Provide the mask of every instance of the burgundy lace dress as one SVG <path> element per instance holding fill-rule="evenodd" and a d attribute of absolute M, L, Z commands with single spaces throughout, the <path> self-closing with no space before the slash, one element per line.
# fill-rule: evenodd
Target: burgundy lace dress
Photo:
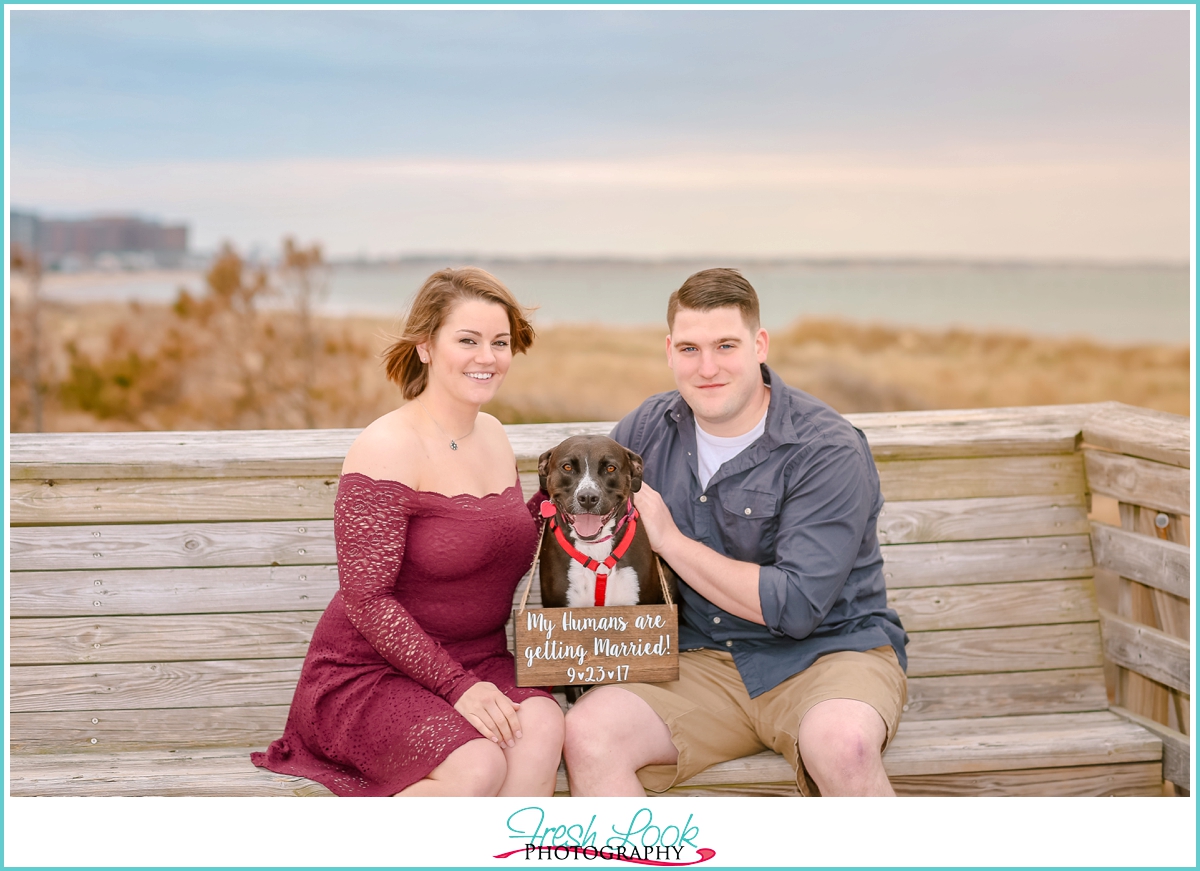
<path fill-rule="evenodd" d="M 517 483 L 498 495 L 451 497 L 356 473 L 341 476 L 333 518 L 341 586 L 317 624 L 293 699 L 284 735 L 251 759 L 257 766 L 318 781 L 338 795 L 393 795 L 425 777 L 462 744 L 482 736 L 452 705 L 478 681 L 491 681 L 516 702 L 548 692 L 516 687 L 514 660 L 508 649 L 505 629 L 517 583 L 532 561 L 538 529 Z"/>

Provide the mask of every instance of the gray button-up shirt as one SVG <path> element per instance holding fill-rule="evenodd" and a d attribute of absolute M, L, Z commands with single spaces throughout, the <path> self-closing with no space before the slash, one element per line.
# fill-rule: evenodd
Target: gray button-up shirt
<path fill-rule="evenodd" d="M 719 609 L 683 582 L 680 586 L 680 649 L 707 648 L 730 650 L 751 698 L 767 691 L 830 652 L 892 646 L 904 668 L 907 636 L 894 610 L 888 608 L 876 524 L 883 503 L 878 476 L 865 435 L 825 403 L 786 385 L 764 364 L 761 371 L 771 393 L 764 434 L 718 470 L 703 490 L 698 479 L 694 415 L 677 390 L 653 396 L 616 425 L 611 437 L 644 457 L 644 481 L 661 493 L 682 533 L 733 559 L 760 565 L 759 594 L 765 627 Z"/>

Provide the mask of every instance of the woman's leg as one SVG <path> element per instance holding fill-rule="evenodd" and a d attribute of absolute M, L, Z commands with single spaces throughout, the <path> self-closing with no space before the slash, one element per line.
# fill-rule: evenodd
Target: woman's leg
<path fill-rule="evenodd" d="M 496 796 L 505 782 L 508 764 L 503 751 L 492 742 L 481 737 L 457 748 L 425 778 L 411 785 L 397 795 L 402 797 L 419 796 Z"/>
<path fill-rule="evenodd" d="M 507 760 L 507 773 L 498 794 L 504 796 L 549 796 L 553 794 L 557 772 L 560 763 L 564 734 L 564 716 L 556 700 L 538 696 L 521 701 L 518 713 L 522 734 L 513 748 L 500 748 Z"/>

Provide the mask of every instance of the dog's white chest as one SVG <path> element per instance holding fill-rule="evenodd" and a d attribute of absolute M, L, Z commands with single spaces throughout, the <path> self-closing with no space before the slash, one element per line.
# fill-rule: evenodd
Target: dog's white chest
<path fill-rule="evenodd" d="M 621 567 L 612 571 L 607 579 L 604 605 L 610 606 L 638 604 L 640 584 L 636 571 L 631 567 Z M 567 606 L 572 607 L 587 607 L 595 605 L 596 573 L 573 561 L 568 568 Z M 584 542 L 575 541 L 576 548 L 585 555 L 601 562 L 611 554 L 609 542 L 590 545 Z"/>

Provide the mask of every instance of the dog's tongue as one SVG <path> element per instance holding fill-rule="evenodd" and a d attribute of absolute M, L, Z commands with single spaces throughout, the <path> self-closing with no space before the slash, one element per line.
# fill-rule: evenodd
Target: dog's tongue
<path fill-rule="evenodd" d="M 591 514 L 576 514 L 572 525 L 576 533 L 581 536 L 589 538 L 597 535 L 603 524 L 604 516 Z"/>

